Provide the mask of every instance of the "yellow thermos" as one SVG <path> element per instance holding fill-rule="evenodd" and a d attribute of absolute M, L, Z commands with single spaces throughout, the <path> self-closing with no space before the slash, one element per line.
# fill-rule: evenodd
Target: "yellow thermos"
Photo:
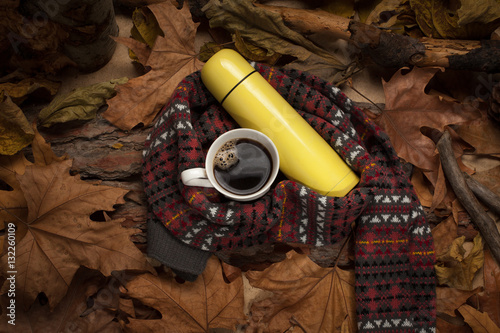
<path fill-rule="evenodd" d="M 211 57 L 201 70 L 201 78 L 207 88 L 240 126 L 257 130 L 267 135 L 276 145 L 280 159 L 280 170 L 290 179 L 301 183 L 323 195 L 339 197 L 344 196 L 359 182 L 359 178 L 346 164 L 331 147 L 264 78 L 239 54 L 235 51 L 230 49 L 223 49 Z"/>

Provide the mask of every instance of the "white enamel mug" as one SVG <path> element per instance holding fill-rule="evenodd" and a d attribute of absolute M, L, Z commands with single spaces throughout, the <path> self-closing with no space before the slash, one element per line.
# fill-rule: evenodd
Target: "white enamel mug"
<path fill-rule="evenodd" d="M 277 175 L 279 170 L 279 157 L 277 149 L 271 139 L 261 132 L 247 128 L 237 128 L 224 133 L 213 142 L 207 153 L 205 164 L 205 168 L 195 168 L 184 170 L 181 174 L 181 179 L 183 184 L 189 186 L 197 186 L 214 188 L 228 198 L 237 201 L 249 201 L 257 199 L 265 194 L 269 190 Z M 268 180 L 258 189 L 252 193 L 243 195 L 234 193 L 225 188 L 218 183 L 215 177 L 214 170 L 214 160 L 217 153 L 224 144 L 230 141 L 239 139 L 244 139 L 256 141 L 265 147 L 269 153 L 271 159 L 272 167 Z"/>

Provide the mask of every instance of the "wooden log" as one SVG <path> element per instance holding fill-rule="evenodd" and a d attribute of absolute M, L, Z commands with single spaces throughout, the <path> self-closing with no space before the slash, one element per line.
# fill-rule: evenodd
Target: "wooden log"
<path fill-rule="evenodd" d="M 428 38 L 417 39 L 407 36 L 400 35 L 336 15 L 320 10 L 311 10 L 254 4 L 259 7 L 279 14 L 289 27 L 307 37 L 317 33 L 327 34 L 332 38 L 346 40 L 355 44 L 364 53 L 369 55 L 374 62 L 382 66 L 399 68 L 414 65 L 422 67 L 437 66 L 453 69 L 477 71 L 492 73 L 500 72 L 500 41 L 496 40 L 481 41 L 443 40 Z"/>

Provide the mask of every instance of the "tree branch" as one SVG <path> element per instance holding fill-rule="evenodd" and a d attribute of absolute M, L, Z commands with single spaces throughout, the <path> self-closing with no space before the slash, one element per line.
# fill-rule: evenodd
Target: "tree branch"
<path fill-rule="evenodd" d="M 326 33 L 333 38 L 347 40 L 358 46 L 362 52 L 369 55 L 373 61 L 382 66 L 400 68 L 405 66 L 414 65 L 422 67 L 437 66 L 453 69 L 480 71 L 495 73 L 500 72 L 500 41 L 493 40 L 483 41 L 443 40 L 428 38 L 417 39 L 382 30 L 374 26 L 365 24 L 320 10 L 310 10 L 254 4 L 257 6 L 280 15 L 285 23 L 292 29 L 307 37 L 317 33 Z"/>
<path fill-rule="evenodd" d="M 457 197 L 470 216 L 472 220 L 478 228 L 483 238 L 488 245 L 494 258 L 500 263 L 500 235 L 495 223 L 480 206 L 480 204 L 469 187 L 468 187 L 462 172 L 459 167 L 452 149 L 450 133 L 446 130 L 437 143 L 437 148 L 439 152 L 444 173 Z"/>
<path fill-rule="evenodd" d="M 482 202 L 493 212 L 500 217 L 500 197 L 485 186 L 471 177 L 469 174 L 464 173 L 465 180 L 468 186 L 475 195 Z"/>

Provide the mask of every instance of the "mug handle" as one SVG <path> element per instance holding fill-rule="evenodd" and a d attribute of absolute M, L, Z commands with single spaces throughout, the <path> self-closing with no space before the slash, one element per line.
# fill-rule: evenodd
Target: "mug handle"
<path fill-rule="evenodd" d="M 183 184 L 189 186 L 193 186 L 208 187 L 212 188 L 214 187 L 210 181 L 207 177 L 207 174 L 205 168 L 191 168 L 193 169 L 188 169 L 183 171 L 181 174 L 181 179 Z"/>

